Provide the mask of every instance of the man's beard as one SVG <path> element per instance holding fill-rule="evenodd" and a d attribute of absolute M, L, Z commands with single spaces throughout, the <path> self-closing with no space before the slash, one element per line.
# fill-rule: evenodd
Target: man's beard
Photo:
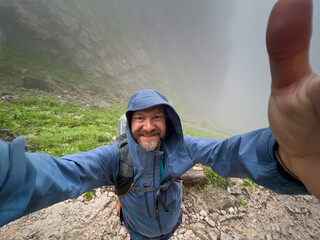
<path fill-rule="evenodd" d="M 157 149 L 159 145 L 161 140 L 160 141 L 160 137 L 158 134 L 157 139 L 156 141 L 147 142 L 143 141 L 145 142 L 140 141 L 140 139 L 139 137 L 138 144 L 146 151 L 153 151 Z"/>
<path fill-rule="evenodd" d="M 135 140 L 136 140 L 139 145 L 146 151 L 155 151 L 161 143 L 161 139 L 165 137 L 166 131 L 166 129 L 165 128 L 162 132 L 160 129 L 157 129 L 149 133 L 144 131 L 138 133 Z M 156 134 L 156 140 L 152 139 L 149 141 L 145 139 L 142 141 L 140 140 L 144 137 L 143 136 L 153 135 Z"/>

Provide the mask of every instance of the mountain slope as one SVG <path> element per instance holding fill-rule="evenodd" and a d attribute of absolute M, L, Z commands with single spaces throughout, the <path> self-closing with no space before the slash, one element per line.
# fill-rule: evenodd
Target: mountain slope
<path fill-rule="evenodd" d="M 136 89 L 147 88 L 158 89 L 179 102 L 185 101 L 193 103 L 207 95 L 217 96 L 227 70 L 226 65 L 228 58 L 227 54 L 229 42 L 220 25 L 221 16 L 224 16 L 224 24 L 228 24 L 228 17 L 231 13 L 232 6 L 228 7 L 221 1 L 204 1 L 198 4 L 191 0 L 183 1 L 121 1 L 111 0 L 107 1 L 97 0 L 88 1 L 82 0 L 59 1 L 37 0 L 0 1 L 0 61 L 1 73 L 6 72 L 0 81 L 10 85 L 21 86 L 25 78 L 32 78 L 44 81 L 49 78 L 54 79 L 59 86 L 62 81 L 77 88 L 77 84 L 93 85 L 103 90 L 110 99 L 127 99 Z M 33 58 L 33 63 L 31 67 L 30 61 L 18 62 L 12 56 L 18 54 L 23 59 Z M 12 62 L 10 69 L 5 63 L 8 59 Z M 58 69 L 64 69 L 62 73 Z"/>

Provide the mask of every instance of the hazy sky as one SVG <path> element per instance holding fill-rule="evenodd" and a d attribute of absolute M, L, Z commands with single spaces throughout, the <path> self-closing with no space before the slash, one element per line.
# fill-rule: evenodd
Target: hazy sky
<path fill-rule="evenodd" d="M 229 64 L 228 73 L 225 80 L 218 104 L 218 108 L 215 117 L 219 116 L 218 122 L 222 122 L 224 124 L 240 133 L 246 131 L 268 126 L 267 115 L 267 108 L 271 79 L 269 70 L 268 57 L 265 42 L 265 36 L 268 18 L 271 10 L 276 1 L 267 1 L 246 0 L 242 1 L 235 1 L 234 9 L 228 32 L 231 40 L 231 48 L 228 53 L 229 57 Z M 320 74 L 320 1 L 314 1 L 314 14 L 313 33 L 311 45 L 311 54 L 310 61 L 314 71 Z"/>

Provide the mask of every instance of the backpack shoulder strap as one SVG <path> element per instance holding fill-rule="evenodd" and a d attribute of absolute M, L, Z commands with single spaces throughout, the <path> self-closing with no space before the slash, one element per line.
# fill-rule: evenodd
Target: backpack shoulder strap
<path fill-rule="evenodd" d="M 125 177 L 133 177 L 133 166 L 131 157 L 129 152 L 129 148 L 128 144 L 127 139 L 124 139 L 124 140 L 118 143 L 119 150 L 120 154 L 120 159 L 119 163 L 120 165 L 119 170 L 119 174 Z"/>
<path fill-rule="evenodd" d="M 133 183 L 134 174 L 133 169 L 132 159 L 131 159 L 129 151 L 128 143 L 126 138 L 124 138 L 118 143 L 119 153 L 120 151 L 119 168 L 119 172 L 117 177 L 115 181 L 115 192 L 118 197 L 122 197 L 128 193 Z"/>

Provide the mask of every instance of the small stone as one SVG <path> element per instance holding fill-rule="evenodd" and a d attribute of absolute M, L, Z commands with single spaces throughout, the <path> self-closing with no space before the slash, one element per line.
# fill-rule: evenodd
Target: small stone
<path fill-rule="evenodd" d="M 217 240 L 218 238 L 218 236 L 213 232 L 212 231 L 209 235 L 210 239 L 213 240 Z"/>
<path fill-rule="evenodd" d="M 191 239 L 189 238 L 193 235 L 193 231 L 192 230 L 188 230 L 184 235 L 184 237 L 187 239 Z"/>
<path fill-rule="evenodd" d="M 177 231 L 177 232 L 178 235 L 182 235 L 186 233 L 187 230 L 184 228 L 179 228 Z"/>
<path fill-rule="evenodd" d="M 266 235 L 265 238 L 267 240 L 272 240 L 272 239 L 271 235 Z"/>
<path fill-rule="evenodd" d="M 207 221 L 210 226 L 215 227 L 216 225 L 214 221 L 210 219 Z"/>
<path fill-rule="evenodd" d="M 96 196 L 98 199 L 101 195 L 101 192 L 99 191 L 97 193 L 96 191 Z"/>
<path fill-rule="evenodd" d="M 222 232 L 220 236 L 220 239 L 227 240 L 232 240 L 232 238 L 229 234 Z"/>
<path fill-rule="evenodd" d="M 184 204 L 182 203 L 181 207 L 183 212 L 186 212 L 186 208 Z"/>
<path fill-rule="evenodd" d="M 204 170 L 200 167 L 194 166 L 192 169 L 195 171 L 201 171 Z"/>
<path fill-rule="evenodd" d="M 243 206 L 239 206 L 239 211 L 242 212 L 247 212 L 248 209 L 247 208 Z"/>
<path fill-rule="evenodd" d="M 226 216 L 222 216 L 219 218 L 219 222 L 221 222 L 221 223 L 227 220 L 228 218 Z"/>
<path fill-rule="evenodd" d="M 120 230 L 119 234 L 122 235 L 124 235 L 126 232 L 126 230 L 123 226 Z"/>
<path fill-rule="evenodd" d="M 207 217 L 207 212 L 203 210 L 201 210 L 200 213 L 201 216 L 206 217 Z"/>
<path fill-rule="evenodd" d="M 215 221 L 218 221 L 219 217 L 219 214 L 217 213 L 212 213 L 211 215 L 210 213 L 210 218 Z"/>
<path fill-rule="evenodd" d="M 235 211 L 233 207 L 230 207 L 228 210 L 229 214 L 235 214 Z"/>
<path fill-rule="evenodd" d="M 80 196 L 76 199 L 79 201 L 83 202 L 84 201 L 84 197 L 82 196 Z"/>

